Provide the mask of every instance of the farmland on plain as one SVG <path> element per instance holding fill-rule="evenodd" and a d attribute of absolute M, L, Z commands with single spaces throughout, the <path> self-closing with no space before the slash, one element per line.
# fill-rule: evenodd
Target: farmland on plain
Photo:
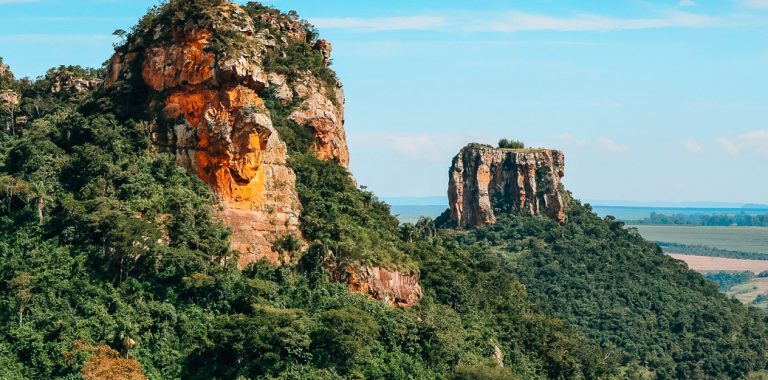
<path fill-rule="evenodd" d="M 631 227 L 638 229 L 642 236 L 648 240 L 697 246 L 706 246 L 728 250 L 762 253 L 768 254 L 768 228 L 752 227 L 714 227 L 692 226 L 671 226 L 644 225 Z"/>

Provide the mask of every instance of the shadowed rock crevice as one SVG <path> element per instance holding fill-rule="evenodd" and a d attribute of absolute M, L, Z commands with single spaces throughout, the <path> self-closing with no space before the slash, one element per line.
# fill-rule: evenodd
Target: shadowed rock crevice
<path fill-rule="evenodd" d="M 564 155 L 561 151 L 542 149 L 500 149 L 478 144 L 471 144 L 461 150 L 453 160 L 449 175 L 449 190 L 450 220 L 455 227 L 467 228 L 496 223 L 496 211 L 523 216 L 546 215 L 562 223 L 566 223 L 565 204 L 561 191 L 561 180 L 564 175 Z"/>

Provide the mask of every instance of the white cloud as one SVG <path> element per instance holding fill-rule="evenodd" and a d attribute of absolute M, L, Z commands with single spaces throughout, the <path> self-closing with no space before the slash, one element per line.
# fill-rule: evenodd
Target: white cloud
<path fill-rule="evenodd" d="M 42 43 L 47 42 L 77 42 L 103 40 L 113 41 L 115 37 L 111 35 L 91 34 L 0 34 L 0 42 L 38 42 Z"/>
<path fill-rule="evenodd" d="M 486 141 L 488 137 L 477 134 L 433 133 L 361 133 L 348 136 L 353 141 L 350 145 L 359 148 L 363 147 L 374 149 L 383 147 L 391 151 L 395 154 L 406 159 L 432 162 L 437 163 L 447 163 L 457 154 L 460 148 L 473 141 Z"/>
<path fill-rule="evenodd" d="M 739 144 L 746 150 L 765 157 L 768 157 L 768 130 L 757 130 L 745 134 L 739 137 Z"/>
<path fill-rule="evenodd" d="M 755 9 L 768 9 L 768 0 L 743 0 L 742 5 L 748 8 Z"/>
<path fill-rule="evenodd" d="M 700 144 L 695 140 L 687 140 L 682 142 L 682 145 L 684 149 L 692 153 L 702 153 L 703 150 Z"/>
<path fill-rule="evenodd" d="M 674 13 L 664 17 L 652 18 L 623 19 L 591 14 L 581 14 L 569 17 L 557 17 L 521 12 L 509 12 L 498 19 L 476 24 L 476 29 L 481 30 L 502 32 L 541 31 L 609 31 L 685 27 L 697 27 L 710 26 L 718 24 L 717 20 L 710 17 L 688 13 Z"/>
<path fill-rule="evenodd" d="M 498 32 L 509 33 L 525 31 L 606 31 L 648 29 L 716 26 L 723 24 L 724 20 L 692 13 L 678 12 L 647 18 L 619 18 L 587 13 L 583 13 L 560 17 L 516 11 L 497 13 L 482 13 L 443 15 L 419 15 L 402 17 L 346 18 L 316 18 L 309 20 L 319 28 L 344 29 L 369 32 L 407 30 L 459 30 L 473 32 Z M 679 4 L 683 6 L 692 6 L 695 0 L 681 0 Z M 768 0 L 750 0 L 756 2 L 768 2 Z"/>
<path fill-rule="evenodd" d="M 716 140 L 727 153 L 733 155 L 737 155 L 743 153 L 750 153 L 765 157 L 768 157 L 768 130 L 756 130 L 742 134 L 734 138 L 720 138 Z"/>
<path fill-rule="evenodd" d="M 623 152 L 627 149 L 624 146 L 620 145 L 611 139 L 601 137 L 598 140 L 598 146 L 602 149 L 609 152 L 618 153 Z"/>
<path fill-rule="evenodd" d="M 742 153 L 749 153 L 756 154 L 761 156 L 768 157 L 768 130 L 756 130 L 742 134 L 734 138 L 719 138 L 717 141 L 727 153 L 734 155 Z"/>
<path fill-rule="evenodd" d="M 440 29 L 446 25 L 448 21 L 446 18 L 437 16 L 414 16 L 410 17 L 369 18 L 317 18 L 309 20 L 318 28 L 339 29 L 351 29 L 361 31 L 368 31 L 372 32 L 379 31 L 414 30 Z"/>
<path fill-rule="evenodd" d="M 715 141 L 729 154 L 732 155 L 737 155 L 741 152 L 740 151 L 739 147 L 732 141 L 726 138 L 720 138 Z"/>
<path fill-rule="evenodd" d="M 587 141 L 576 137 L 569 133 L 566 132 L 555 135 L 556 139 L 566 144 L 570 144 L 574 145 L 578 147 L 584 147 L 588 145 Z"/>
<path fill-rule="evenodd" d="M 680 0 L 678 4 L 679 6 L 684 7 L 689 7 L 694 6 L 696 5 L 694 0 Z"/>

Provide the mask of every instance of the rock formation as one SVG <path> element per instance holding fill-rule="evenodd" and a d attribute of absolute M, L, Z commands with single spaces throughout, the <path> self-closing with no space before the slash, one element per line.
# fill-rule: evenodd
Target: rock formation
<path fill-rule="evenodd" d="M 405 273 L 400 271 L 390 270 L 384 268 L 361 265 L 354 265 L 347 268 L 347 281 L 351 291 L 359 293 L 366 293 L 377 299 L 397 307 L 409 307 L 413 306 L 418 302 L 422 295 L 422 290 L 419 284 L 419 273 Z"/>
<path fill-rule="evenodd" d="M 61 67 L 61 68 L 49 70 L 45 78 L 51 83 L 50 90 L 53 93 L 67 92 L 74 93 L 81 93 L 93 90 L 99 87 L 103 81 L 97 77 L 79 73 L 73 68 Z"/>
<path fill-rule="evenodd" d="M 12 91 L 0 92 L 0 106 L 9 107 L 15 107 L 19 105 L 21 100 L 21 96 L 17 93 Z"/>
<path fill-rule="evenodd" d="M 337 159 L 342 166 L 349 168 L 349 155 L 344 127 L 344 96 L 342 88 L 329 89 L 328 85 L 306 74 L 294 85 L 293 98 L 301 99 L 301 104 L 294 112 L 290 114 L 289 119 L 302 126 L 311 128 L 316 136 L 315 147 L 318 157 L 322 160 L 328 160 Z"/>
<path fill-rule="evenodd" d="M 323 57 L 325 67 L 327 67 L 331 64 L 332 58 L 332 52 L 333 48 L 331 43 L 328 41 L 323 39 L 319 39 L 314 43 L 313 49 L 320 51 Z"/>
<path fill-rule="evenodd" d="M 240 269 L 263 257 L 276 264 L 286 262 L 273 248 L 278 239 L 291 235 L 301 240 L 300 219 L 301 207 L 296 189 L 296 175 L 287 164 L 287 148 L 275 125 L 284 126 L 291 122 L 310 131 L 315 138 L 309 147 L 322 160 L 335 160 L 348 169 L 349 157 L 344 127 L 344 98 L 343 89 L 330 69 L 332 46 L 326 40 L 309 41 L 310 30 L 295 18 L 258 6 L 240 7 L 226 1 L 211 0 L 211 7 L 193 17 L 169 8 L 175 5 L 183 9 L 183 2 L 171 2 L 165 12 L 154 16 L 162 20 L 145 19 L 111 59 L 104 88 L 116 94 L 130 94 L 129 99 L 145 99 L 149 113 L 158 116 L 149 126 L 155 148 L 175 154 L 177 162 L 204 180 L 221 199 L 220 218 L 233 229 L 232 248 L 241 252 Z M 411 306 L 421 297 L 418 273 L 406 273 L 354 263 L 340 280 L 346 282 L 352 291 L 365 293 L 396 306 Z M 313 70 L 285 61 L 291 51 L 305 49 L 301 54 L 313 53 Z"/>
<path fill-rule="evenodd" d="M 0 106 L 8 108 L 13 107 L 18 107 L 21 101 L 21 96 L 19 93 L 9 90 L 4 90 L 0 87 Z M 2 57 L 0 57 L 0 78 L 9 78 L 13 79 L 13 74 L 9 66 L 3 63 Z"/>
<path fill-rule="evenodd" d="M 6 64 L 4 62 L 1 56 L 0 59 L 0 77 L 12 76 L 12 73 L 10 67 Z"/>
<path fill-rule="evenodd" d="M 450 220 L 456 227 L 465 228 L 496 223 L 494 207 L 518 215 L 546 215 L 562 223 L 566 221 L 564 201 L 560 189 L 561 180 L 564 175 L 564 156 L 561 151 L 541 149 L 497 149 L 487 145 L 471 144 L 461 150 L 454 159 L 450 170 L 449 189 Z"/>
<path fill-rule="evenodd" d="M 252 20 L 244 10 L 233 4 L 225 2 L 219 8 L 210 11 L 217 16 L 201 28 L 192 31 L 174 24 L 154 31 L 155 39 L 139 39 L 119 50 L 112 59 L 106 85 L 111 86 L 138 76 L 153 95 L 150 108 L 161 114 L 161 121 L 154 127 L 153 139 L 156 146 L 175 154 L 178 164 L 197 174 L 220 196 L 223 205 L 220 216 L 233 230 L 232 247 L 242 253 L 238 264 L 241 268 L 263 257 L 277 264 L 281 259 L 273 248 L 275 240 L 287 235 L 300 236 L 299 225 L 300 205 L 295 186 L 295 173 L 286 165 L 287 149 L 273 126 L 271 116 L 259 94 L 267 84 L 267 75 L 261 66 L 262 56 L 268 46 L 263 36 L 257 34 Z M 242 40 L 238 48 L 216 54 L 211 47 L 217 36 L 235 32 Z"/>

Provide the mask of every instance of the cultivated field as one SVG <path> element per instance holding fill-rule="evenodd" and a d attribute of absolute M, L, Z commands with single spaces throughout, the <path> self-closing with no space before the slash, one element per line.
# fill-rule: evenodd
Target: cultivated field
<path fill-rule="evenodd" d="M 748 304 L 752 303 L 757 297 L 768 292 L 768 278 L 755 278 L 748 283 L 736 286 L 730 289 L 727 294 L 734 297 L 743 303 Z"/>
<path fill-rule="evenodd" d="M 646 226 L 630 226 L 638 229 L 643 237 L 648 240 L 699 246 L 706 246 L 728 250 L 750 252 L 764 253 L 768 254 L 768 228 L 762 227 L 710 227 L 688 226 L 663 226 L 650 225 Z"/>
<path fill-rule="evenodd" d="M 756 274 L 768 270 L 768 261 L 764 260 L 747 260 L 701 256 L 674 254 L 670 254 L 671 257 L 685 262 L 690 269 L 700 272 L 712 272 L 731 271 L 735 272 L 750 271 Z M 743 284 L 737 285 L 724 292 L 729 296 L 734 297 L 744 304 L 751 304 L 759 296 L 768 293 L 768 278 L 758 278 L 756 277 Z M 753 305 L 763 308 L 767 305 Z"/>
<path fill-rule="evenodd" d="M 671 257 L 686 262 L 690 269 L 701 272 L 722 271 L 751 271 L 756 274 L 764 271 L 768 271 L 768 260 L 748 260 L 701 256 L 674 254 L 670 254 Z"/>

